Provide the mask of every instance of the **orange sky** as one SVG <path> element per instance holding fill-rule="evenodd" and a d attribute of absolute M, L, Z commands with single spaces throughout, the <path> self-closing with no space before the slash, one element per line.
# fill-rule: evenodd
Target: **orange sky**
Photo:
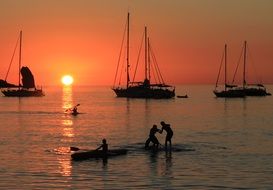
<path fill-rule="evenodd" d="M 144 26 L 147 25 L 152 41 L 157 60 L 166 82 L 172 84 L 215 83 L 223 49 L 226 42 L 229 48 L 228 55 L 230 74 L 234 71 L 244 40 L 247 40 L 251 51 L 252 60 L 259 78 L 265 83 L 273 83 L 273 0 L 231 0 L 227 1 L 211 0 L 128 0 L 49 0 L 45 1 L 33 0 L 1 0 L 0 13 L 0 78 L 4 79 L 19 32 L 23 29 L 23 55 L 22 59 L 23 65 L 28 65 L 34 74 L 38 85 L 60 84 L 61 75 L 68 74 L 74 76 L 75 84 L 82 85 L 112 85 L 116 68 L 127 11 L 131 12 L 131 65 L 135 64 Z M 17 62 L 14 62 L 8 81 L 17 82 Z M 251 76 L 251 80 L 255 78 Z"/>

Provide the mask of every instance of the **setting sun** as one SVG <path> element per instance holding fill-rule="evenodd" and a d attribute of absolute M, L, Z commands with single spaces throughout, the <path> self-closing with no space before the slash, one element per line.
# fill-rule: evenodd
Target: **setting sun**
<path fill-rule="evenodd" d="M 72 84 L 74 80 L 72 76 L 68 75 L 64 75 L 66 76 L 63 76 L 61 80 L 64 85 L 68 86 Z"/>

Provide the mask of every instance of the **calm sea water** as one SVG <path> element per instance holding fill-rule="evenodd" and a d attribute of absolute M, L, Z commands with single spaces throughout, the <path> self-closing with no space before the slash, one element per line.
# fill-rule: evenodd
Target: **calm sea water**
<path fill-rule="evenodd" d="M 189 94 L 189 99 L 153 100 L 148 100 L 116 98 L 114 94 L 109 87 L 75 87 L 71 88 L 53 87 L 44 88 L 47 96 L 40 98 L 14 98 L 0 97 L 0 189 L 223 189 L 273 189 L 273 97 L 249 97 L 245 99 L 216 99 L 212 93 L 213 86 L 177 86 L 177 95 Z M 153 124 L 158 124 L 163 120 L 171 125 L 174 131 L 173 143 L 175 148 L 182 148 L 195 149 L 195 151 L 185 152 L 181 151 L 168 153 L 162 152 L 154 153 L 144 151 L 142 147 Z M 84 149 L 91 149 L 97 147 L 102 138 L 107 138 L 110 148 L 129 148 L 128 155 L 108 159 L 108 163 L 103 163 L 102 160 L 92 160 L 77 162 L 71 161 L 69 147 L 74 146 Z M 80 102 L 79 110 L 82 114 L 75 116 L 67 115 L 63 113 L 65 109 Z M 164 143 L 165 134 L 157 135 L 161 143 Z M 269 86 L 269 91 L 273 92 L 273 86 Z"/>

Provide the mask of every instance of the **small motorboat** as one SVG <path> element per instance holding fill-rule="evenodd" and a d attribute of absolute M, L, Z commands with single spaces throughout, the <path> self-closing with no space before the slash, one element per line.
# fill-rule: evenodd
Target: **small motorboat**
<path fill-rule="evenodd" d="M 177 95 L 177 98 L 188 98 L 188 95 Z"/>

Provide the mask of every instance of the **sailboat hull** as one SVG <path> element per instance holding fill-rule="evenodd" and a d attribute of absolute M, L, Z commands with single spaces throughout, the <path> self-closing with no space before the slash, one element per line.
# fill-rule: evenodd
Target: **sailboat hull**
<path fill-rule="evenodd" d="M 143 87 L 135 86 L 137 87 L 119 88 L 115 88 L 112 90 L 116 93 L 117 97 L 136 98 L 156 99 L 167 99 L 174 98 L 175 96 L 175 90 L 174 90 L 159 88 L 154 89 L 154 88 Z"/>
<path fill-rule="evenodd" d="M 19 42 L 20 47 L 19 48 L 19 67 L 18 80 L 19 78 L 18 84 L 17 86 L 6 82 L 6 80 L 5 78 L 5 81 L 1 80 L 0 81 L 3 87 L 7 87 L 3 90 L 1 90 L 4 95 L 8 97 L 40 97 L 45 95 L 42 90 L 43 89 L 36 89 L 35 84 L 34 77 L 31 71 L 28 67 L 25 66 L 21 67 L 21 59 L 22 39 L 22 31 L 20 31 Z M 14 52 L 14 54 L 17 47 L 17 43 L 15 48 Z M 11 66 L 10 64 L 8 71 L 9 73 L 10 66 Z M 8 74 L 7 72 L 6 78 L 7 78 Z M 22 79 L 21 77 L 22 74 Z M 22 81 L 22 85 L 21 83 Z"/>
<path fill-rule="evenodd" d="M 268 93 L 267 93 L 265 89 L 261 88 L 245 88 L 245 90 L 244 90 L 247 96 L 266 96 L 270 94 Z"/>
<path fill-rule="evenodd" d="M 15 90 L 3 90 L 2 92 L 5 96 L 10 97 L 40 97 L 45 95 L 41 89 L 30 90 L 26 89 L 19 89 Z"/>
<path fill-rule="evenodd" d="M 246 95 L 243 89 L 241 90 L 230 90 L 216 91 L 215 89 L 214 94 L 217 96 L 215 97 L 224 98 L 244 98 Z"/>
<path fill-rule="evenodd" d="M 127 17 L 127 21 L 125 29 L 127 32 L 127 45 L 126 58 L 127 66 L 126 73 L 127 75 L 126 88 L 122 88 L 119 86 L 115 86 L 118 73 L 121 73 L 119 84 L 122 84 L 121 81 L 122 72 L 119 71 L 120 57 L 119 59 L 114 82 L 114 87 L 112 89 L 118 97 L 134 98 L 155 99 L 169 99 L 175 97 L 175 88 L 169 85 L 165 84 L 154 55 L 150 43 L 149 38 L 147 35 L 147 27 L 145 27 L 144 33 L 144 37 L 142 43 L 145 47 L 145 52 L 144 50 L 145 57 L 144 61 L 145 65 L 144 70 L 145 68 L 145 76 L 143 82 L 136 82 L 134 76 L 132 81 L 130 81 L 129 69 L 130 67 L 129 51 L 130 47 L 129 40 L 129 22 L 130 14 L 128 13 Z M 151 76 L 151 69 L 155 67 L 154 78 L 154 84 L 150 84 Z M 123 41 L 122 43 L 121 53 L 124 45 Z M 125 31 L 123 37 L 125 40 Z M 136 66 L 135 71 L 136 75 L 137 68 Z M 140 51 L 139 54 L 140 57 Z"/>

